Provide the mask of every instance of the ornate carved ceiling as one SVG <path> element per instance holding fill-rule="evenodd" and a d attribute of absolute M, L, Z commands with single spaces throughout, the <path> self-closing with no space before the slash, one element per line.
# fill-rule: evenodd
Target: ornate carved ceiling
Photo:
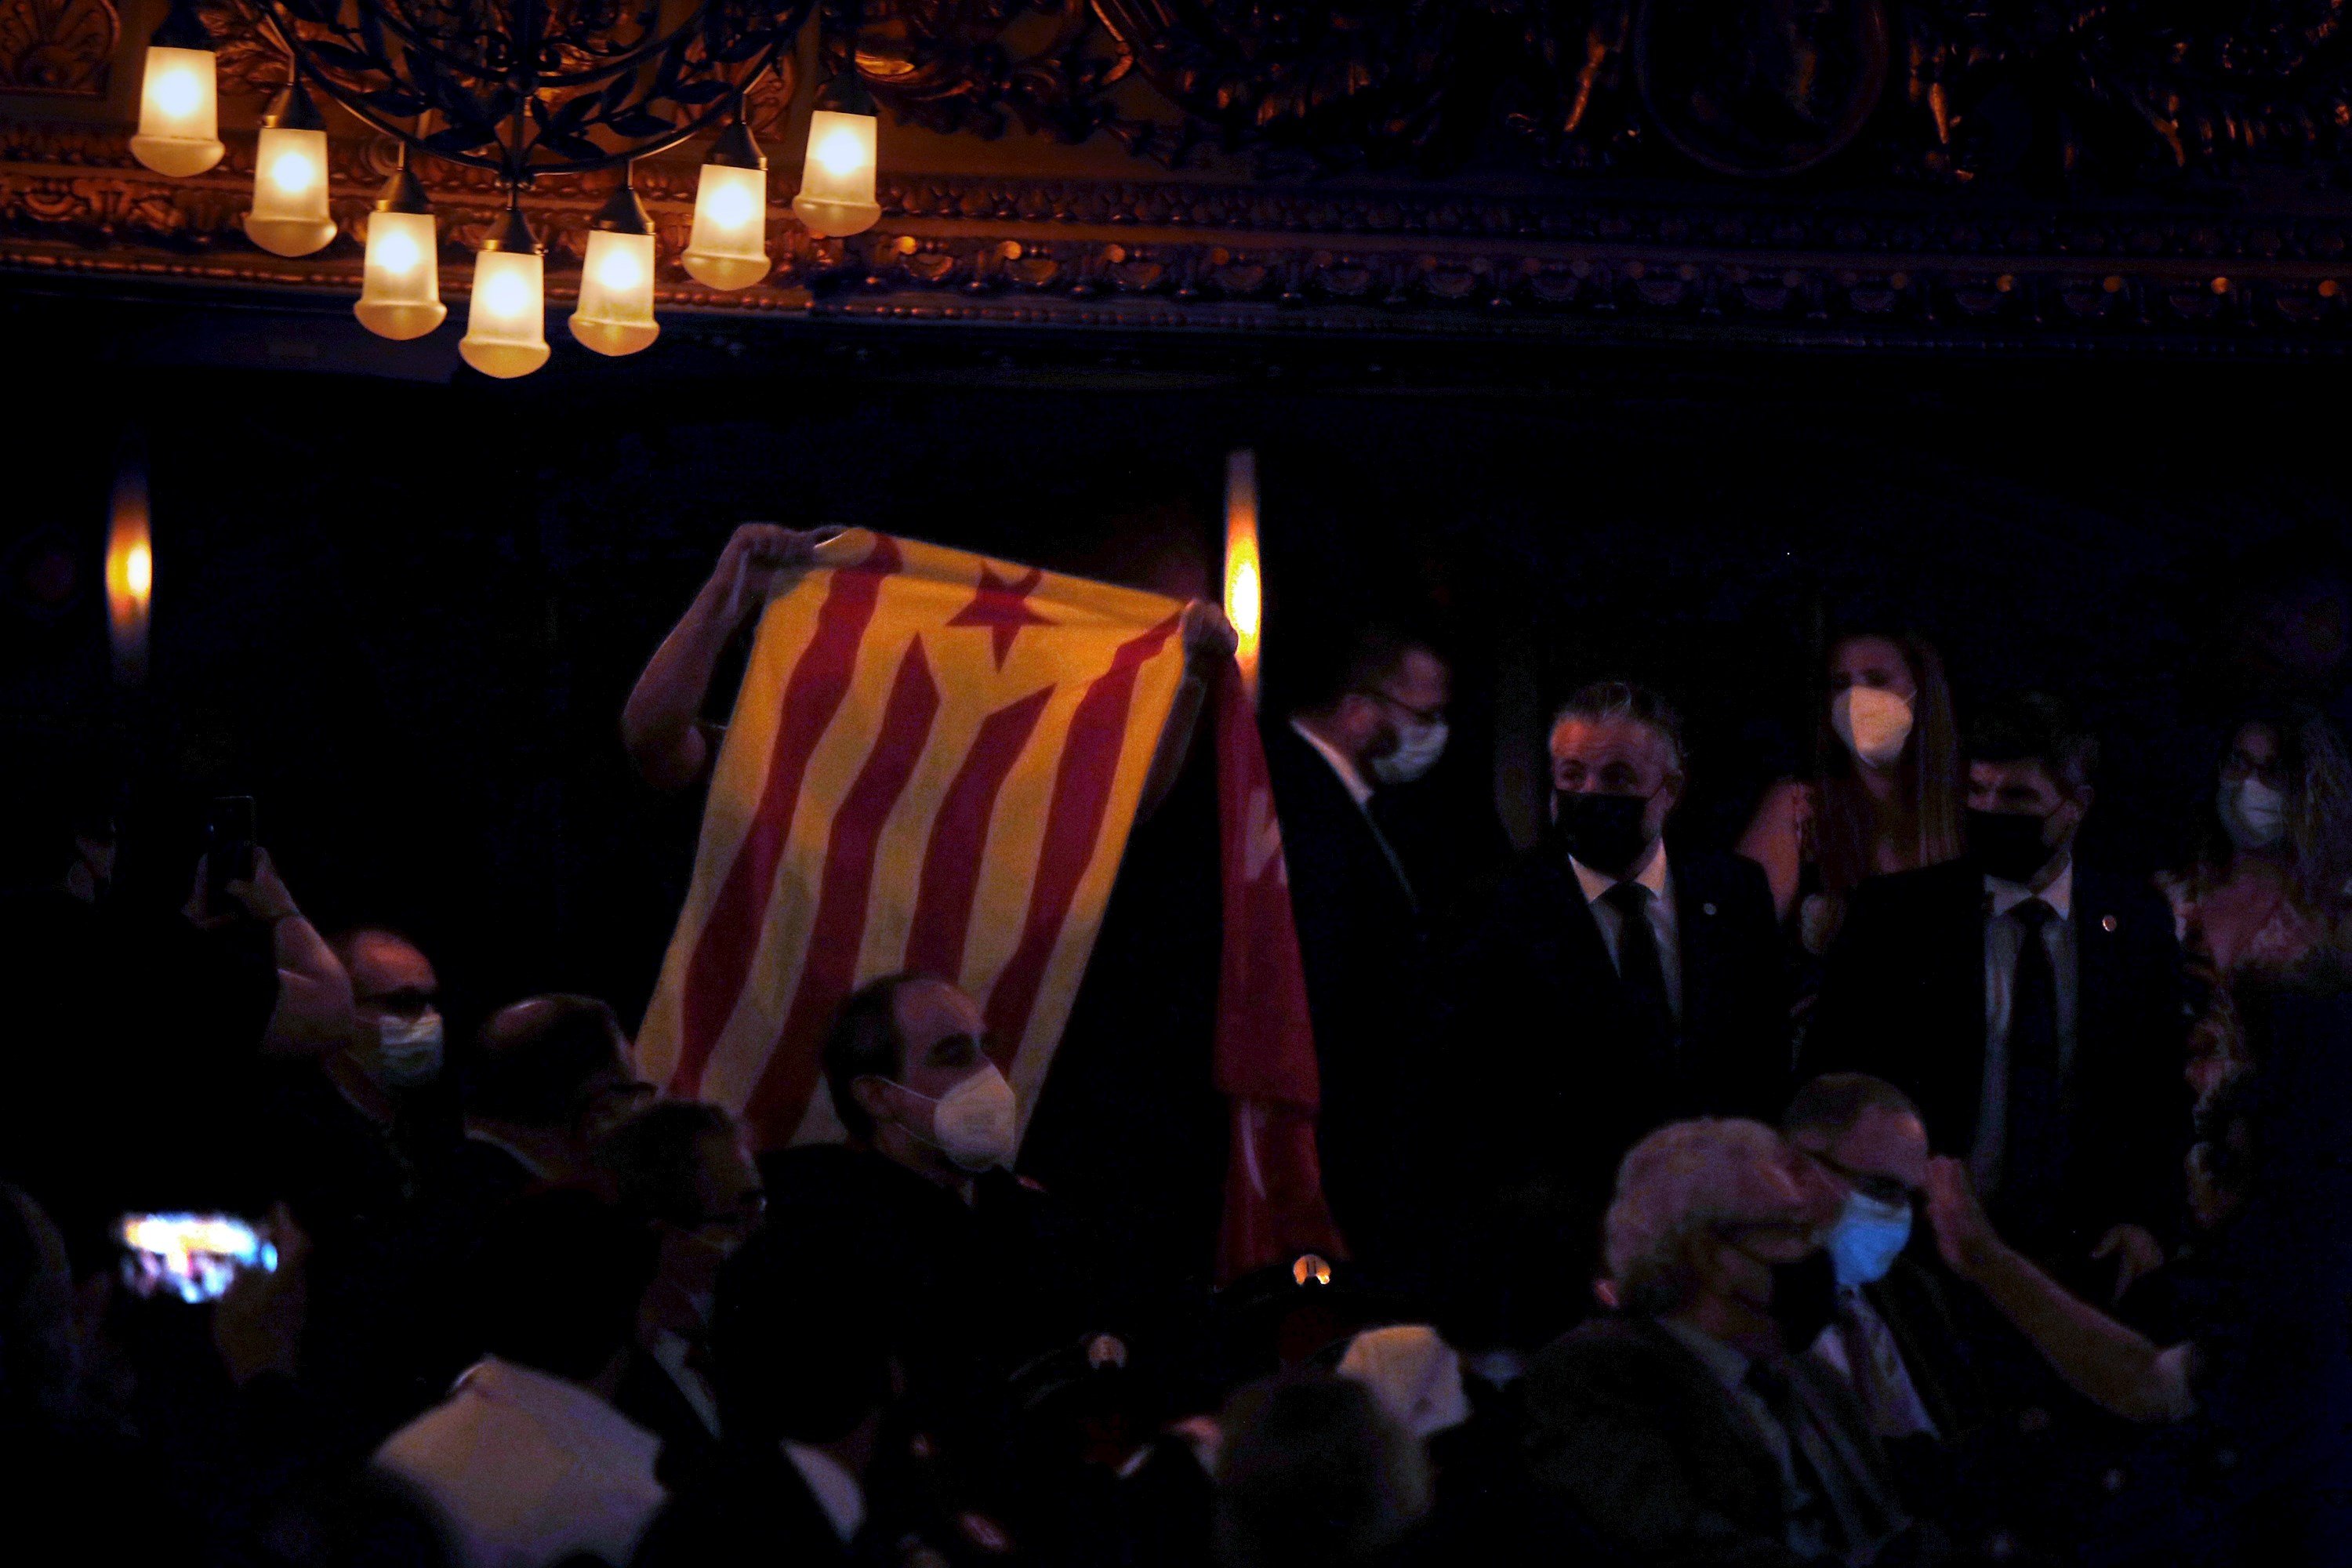
<path fill-rule="evenodd" d="M 666 307 L 777 316 L 1406 335 L 1664 336 L 1809 342 L 2336 353 L 2352 342 L 2352 0 L 1348 0 L 1337 6 L 1213 0 L 824 0 L 808 48 L 856 66 L 885 110 L 881 226 L 848 242 L 812 240 L 779 206 L 770 240 L 781 264 L 764 286 L 722 297 L 669 273 Z M 124 145 L 150 5 L 143 0 L 0 0 L 0 267 L 110 282 L 356 291 L 358 249 L 347 239 L 304 261 L 256 251 L 236 226 L 251 182 L 249 136 L 208 176 L 168 182 L 133 164 Z M 531 195 L 562 297 L 604 184 L 548 180 Z M 499 205 L 488 176 L 438 165 L 427 170 L 453 256 L 477 240 Z M 362 221 L 387 153 L 348 124 L 335 149 L 335 216 Z M 668 257 L 682 247 L 694 180 L 691 157 L 639 172 Z M 794 91 L 816 63 L 805 57 L 759 100 L 760 131 L 781 163 L 795 155 Z M 274 59 L 225 52 L 223 91 L 257 100 L 281 79 Z"/>

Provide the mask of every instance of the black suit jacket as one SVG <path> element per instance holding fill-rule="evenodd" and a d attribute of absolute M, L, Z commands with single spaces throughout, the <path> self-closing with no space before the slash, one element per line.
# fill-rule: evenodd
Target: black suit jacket
<path fill-rule="evenodd" d="M 1523 857 L 1501 880 L 1454 969 L 1455 1038 L 1465 1058 L 1492 1064 L 1481 1076 L 1515 1136 L 1504 1141 L 1521 1162 L 1601 1181 L 1604 1197 L 1619 1159 L 1632 1144 L 1664 1122 L 1702 1114 L 1734 1114 L 1775 1119 L 1786 1094 L 1790 1067 L 1786 971 L 1768 888 L 1760 868 L 1744 858 L 1669 850 L 1680 953 L 1683 1002 L 1679 1047 L 1646 1039 L 1583 891 L 1565 854 L 1548 847 Z"/>
<path fill-rule="evenodd" d="M 2069 1180 L 2070 1213 L 2056 1217 L 2052 1241 L 2071 1247 L 2126 1220 L 2165 1230 L 2179 1208 L 2190 1101 L 2181 1073 L 2185 1000 L 2183 973 L 2169 909 L 2151 887 L 2078 864 L 2074 869 L 2071 913 L 2078 963 L 2075 1042 L 2070 1091 L 2074 1165 Z M 1984 943 L 1986 897 L 1980 870 L 1963 861 L 1871 879 L 1855 889 L 1829 964 L 1805 1054 L 1809 1071 L 1862 1069 L 1897 1083 L 1918 1101 L 1937 1149 L 1963 1158 L 1975 1144 L 1986 1055 Z"/>
<path fill-rule="evenodd" d="M 1776 1119 L 1787 1094 L 1789 1058 L 1786 966 L 1768 888 L 1759 868 L 1744 859 L 1670 850 L 1684 992 L 1680 1047 L 1653 1039 L 1632 1009 L 1597 921 L 1565 854 L 1554 846 L 1520 858 L 1495 887 L 1478 922 L 1449 968 L 1450 1121 L 1479 1132 L 1457 1163 L 1481 1220 L 1452 1270 L 1473 1304 L 1511 1342 L 1540 1345 L 1590 1310 L 1600 1224 L 1625 1151 L 1660 1124 L 1706 1113 Z"/>
<path fill-rule="evenodd" d="M 1788 1546 L 1781 1480 L 1777 1462 L 1750 1421 L 1708 1367 L 1663 1327 L 1640 1318 L 1590 1321 L 1547 1348 L 1529 1367 L 1524 1388 L 1529 1467 L 1537 1487 L 1567 1501 L 1637 1562 L 1688 1568 L 1790 1568 L 1806 1562 Z M 1855 1449 L 1874 1461 L 1880 1456 L 1851 1394 L 1834 1373 L 1800 1355 L 1786 1363 L 1789 1375 L 1816 1415 L 1836 1426 Z M 1882 1464 L 1877 1479 L 1883 1490 L 1892 1490 Z"/>
<path fill-rule="evenodd" d="M 811 1568 L 882 1561 L 886 1553 L 871 1548 L 869 1530 L 845 1546 L 798 1469 L 773 1443 L 717 1450 L 705 1471 L 679 1489 L 652 1521 L 633 1559 L 635 1568 L 761 1568 L 776 1563 Z"/>
<path fill-rule="evenodd" d="M 655 1474 L 665 1487 L 675 1492 L 706 1474 L 719 1458 L 719 1440 L 668 1372 L 651 1352 L 641 1347 L 632 1350 L 612 1403 L 622 1415 L 661 1439 Z"/>
<path fill-rule="evenodd" d="M 1325 1186 L 1338 1222 L 1359 1254 L 1379 1255 L 1401 1243 L 1395 1227 L 1403 1211 L 1427 1199 L 1417 1156 L 1433 1153 L 1423 1088 L 1431 1070 L 1427 937 L 1420 908 L 1370 821 L 1322 756 L 1286 722 L 1267 725 L 1265 737 L 1319 1067 L 1321 1097 L 1318 1140 Z"/>

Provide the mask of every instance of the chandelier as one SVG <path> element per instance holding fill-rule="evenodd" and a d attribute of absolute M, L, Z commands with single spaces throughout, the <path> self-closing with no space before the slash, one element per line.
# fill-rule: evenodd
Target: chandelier
<path fill-rule="evenodd" d="M 309 256 L 332 241 L 326 133 L 314 92 L 399 145 L 400 160 L 367 218 L 359 321 L 389 340 L 420 338 L 444 322 L 433 206 L 409 164 L 418 155 L 494 173 L 507 193 L 507 210 L 477 252 L 462 357 L 498 378 L 525 375 L 546 363 L 543 249 L 522 210 L 521 195 L 540 176 L 622 169 L 622 179 L 592 222 L 571 331 L 586 347 L 609 356 L 637 353 L 656 340 L 654 226 L 631 185 L 630 166 L 711 130 L 719 132 L 700 172 L 684 269 L 713 289 L 743 289 L 766 277 L 767 163 L 746 119 L 745 95 L 795 44 L 815 0 L 233 0 L 231 15 L 285 55 L 287 80 L 261 120 L 247 236 L 281 257 Z M 218 163 L 216 42 L 191 0 L 175 0 L 146 52 L 135 158 L 166 176 L 197 175 Z M 813 114 L 795 216 L 818 237 L 854 236 L 875 224 L 878 120 L 849 59 L 824 87 Z"/>

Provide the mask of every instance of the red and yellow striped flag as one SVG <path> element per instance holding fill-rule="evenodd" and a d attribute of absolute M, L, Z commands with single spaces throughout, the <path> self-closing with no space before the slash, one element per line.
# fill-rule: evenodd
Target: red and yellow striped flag
<path fill-rule="evenodd" d="M 840 1137 L 840 1125 L 821 1080 L 819 1048 L 838 1005 L 862 982 L 904 969 L 951 978 L 982 1005 L 992 1052 L 1016 1090 L 1025 1128 L 1091 950 L 1154 751 L 1183 672 L 1175 601 L 862 531 L 850 531 L 818 547 L 815 564 L 777 593 L 765 611 L 712 780 L 690 889 L 637 1043 L 639 1070 L 650 1080 L 739 1112 L 761 1147 Z"/>

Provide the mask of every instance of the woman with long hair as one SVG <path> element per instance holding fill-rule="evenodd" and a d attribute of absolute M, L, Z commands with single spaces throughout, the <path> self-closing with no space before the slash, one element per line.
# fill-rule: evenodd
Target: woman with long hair
<path fill-rule="evenodd" d="M 1826 670 L 1826 700 L 1819 710 L 1815 778 L 1781 780 L 1768 791 L 1737 850 L 1763 867 L 1782 922 L 1794 921 L 1801 945 L 1814 955 L 1825 952 L 1842 920 L 1844 896 L 1866 878 L 1942 863 L 1961 855 L 1965 792 L 1958 734 L 1941 659 L 1933 647 L 1917 635 L 1856 631 L 1832 643 Z"/>
<path fill-rule="evenodd" d="M 2221 763 L 2215 795 L 2189 868 L 2157 879 L 2171 901 L 2185 951 L 2218 980 L 2249 969 L 2283 973 L 2322 947 L 2340 948 L 2352 917 L 2352 760 L 2336 726 L 2315 710 L 2255 714 L 2238 724 Z"/>

